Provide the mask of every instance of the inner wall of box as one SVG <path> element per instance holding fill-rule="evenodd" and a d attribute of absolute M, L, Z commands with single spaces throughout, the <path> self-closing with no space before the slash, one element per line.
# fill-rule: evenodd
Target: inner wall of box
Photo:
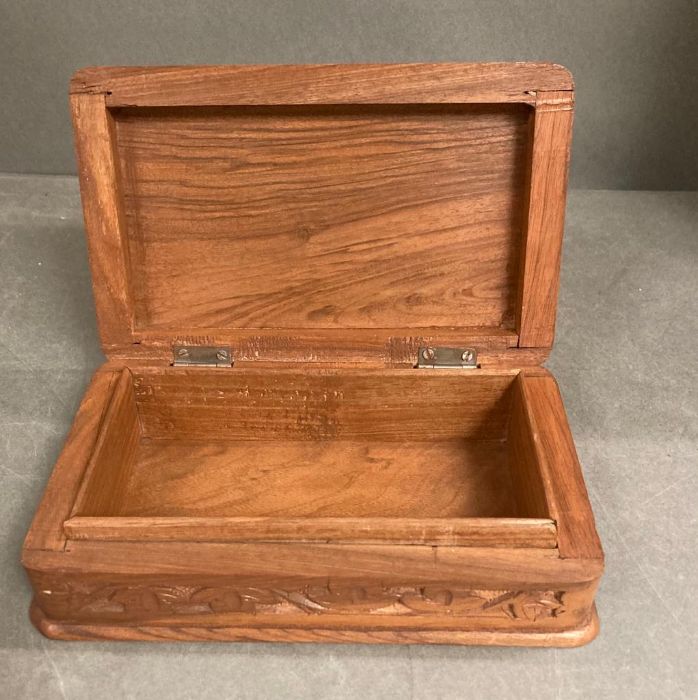
<path fill-rule="evenodd" d="M 478 336 L 515 329 L 531 108 L 522 105 L 315 105 L 262 107 L 130 108 L 112 110 L 128 254 L 135 337 L 209 337 L 234 329 L 273 331 L 281 340 L 305 333 L 364 332 L 424 328 L 462 333 L 463 328 L 478 328 Z M 185 517 L 249 517 L 548 518 L 536 465 L 516 457 L 516 443 L 530 438 L 517 416 L 517 387 L 513 372 L 319 371 L 304 363 L 297 371 L 170 369 L 124 372 L 74 512 L 84 516 Z"/>
<path fill-rule="evenodd" d="M 175 369 L 124 370 L 117 385 L 75 515 L 141 517 L 264 517 L 549 518 L 536 465 L 519 456 L 530 452 L 523 443 L 529 439 L 516 372 L 400 370 L 335 372 L 309 369 L 294 371 Z"/>
<path fill-rule="evenodd" d="M 250 107 L 125 108 L 112 110 L 125 228 L 128 244 L 135 333 L 211 335 L 214 329 L 324 329 L 455 328 L 514 329 L 519 275 L 530 109 L 527 105 L 416 105 L 326 105 Z"/>

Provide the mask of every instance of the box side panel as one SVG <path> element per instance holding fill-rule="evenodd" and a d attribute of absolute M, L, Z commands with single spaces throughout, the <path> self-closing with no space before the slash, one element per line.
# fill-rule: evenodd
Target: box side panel
<path fill-rule="evenodd" d="M 529 376 L 524 372 L 518 377 L 522 388 L 529 429 L 531 433 L 551 516 L 558 528 L 558 545 L 561 557 L 595 560 L 602 566 L 603 554 L 581 468 L 557 383 L 552 376 Z"/>
<path fill-rule="evenodd" d="M 129 253 L 123 225 L 121 181 L 114 150 L 114 122 L 106 106 L 104 94 L 80 94 L 70 96 L 81 196 L 98 324 L 103 352 L 108 356 L 114 347 L 123 347 L 132 344 L 133 307 Z"/>
<path fill-rule="evenodd" d="M 539 458 L 536 449 L 535 438 L 530 425 L 523 390 L 521 375 L 520 373 L 512 388 L 512 399 L 507 438 L 507 447 L 512 477 L 521 515 L 537 518 L 551 518 L 550 506 L 547 499 Z"/>
<path fill-rule="evenodd" d="M 567 185 L 572 132 L 574 95 L 571 91 L 538 92 L 530 129 L 530 169 L 524 218 L 524 239 L 519 286 L 517 326 L 520 347 L 552 347 L 555 327 Z"/>
<path fill-rule="evenodd" d="M 132 376 L 128 369 L 123 369 L 119 374 L 92 457 L 85 471 L 71 515 L 100 516 L 114 515 L 118 513 L 128 477 L 133 466 L 140 435 L 140 427 L 134 393 Z"/>
<path fill-rule="evenodd" d="M 24 543 L 23 556 L 29 551 L 38 550 L 62 550 L 67 542 L 62 523 L 70 516 L 84 472 L 92 456 L 119 373 L 102 367 L 94 376 L 83 398 L 64 446 L 52 473 Z"/>
<path fill-rule="evenodd" d="M 397 442 L 454 439 L 502 440 L 505 436 L 510 399 L 510 389 L 516 377 L 515 371 L 447 370 L 321 370 L 313 368 L 299 368 L 270 372 L 260 368 L 209 369 L 180 367 L 144 370 L 134 367 L 132 371 L 136 387 L 136 397 L 144 437 L 177 439 L 232 440 L 261 440 L 286 439 L 318 441 L 359 438 Z"/>

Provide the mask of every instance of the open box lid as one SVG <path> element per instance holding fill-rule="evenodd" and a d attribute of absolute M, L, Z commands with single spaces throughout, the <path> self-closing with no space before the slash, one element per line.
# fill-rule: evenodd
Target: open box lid
<path fill-rule="evenodd" d="M 482 363 L 542 363 L 553 343 L 573 103 L 573 82 L 567 70 L 551 63 L 89 68 L 72 77 L 71 96 L 84 212 L 102 347 L 109 358 L 172 359 L 174 345 L 229 346 L 236 360 L 415 364 L 419 346 L 474 347 Z"/>

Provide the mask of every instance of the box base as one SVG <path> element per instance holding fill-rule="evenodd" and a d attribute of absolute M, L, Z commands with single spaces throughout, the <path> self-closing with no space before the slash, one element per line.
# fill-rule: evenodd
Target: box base
<path fill-rule="evenodd" d="M 595 605 L 589 620 L 581 626 L 568 630 L 553 632 L 494 631 L 480 630 L 427 630 L 413 629 L 389 630 L 301 628 L 247 627 L 218 626 L 214 627 L 190 626 L 91 624 L 77 624 L 56 622 L 47 617 L 33 601 L 30 610 L 31 621 L 42 634 L 51 639 L 80 641 L 99 640 L 132 641 L 162 641 L 279 642 L 320 643 L 429 644 L 549 647 L 577 647 L 591 642 L 599 633 L 599 620 Z"/>

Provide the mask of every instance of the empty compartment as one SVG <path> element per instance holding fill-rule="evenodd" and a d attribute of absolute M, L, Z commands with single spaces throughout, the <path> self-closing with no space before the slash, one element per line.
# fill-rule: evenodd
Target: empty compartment
<path fill-rule="evenodd" d="M 555 546 L 555 526 L 549 515 L 540 477 L 530 447 L 516 371 L 315 369 L 163 369 L 122 370 L 67 530 L 73 537 L 224 540 L 235 539 L 438 542 L 492 545 Z"/>

